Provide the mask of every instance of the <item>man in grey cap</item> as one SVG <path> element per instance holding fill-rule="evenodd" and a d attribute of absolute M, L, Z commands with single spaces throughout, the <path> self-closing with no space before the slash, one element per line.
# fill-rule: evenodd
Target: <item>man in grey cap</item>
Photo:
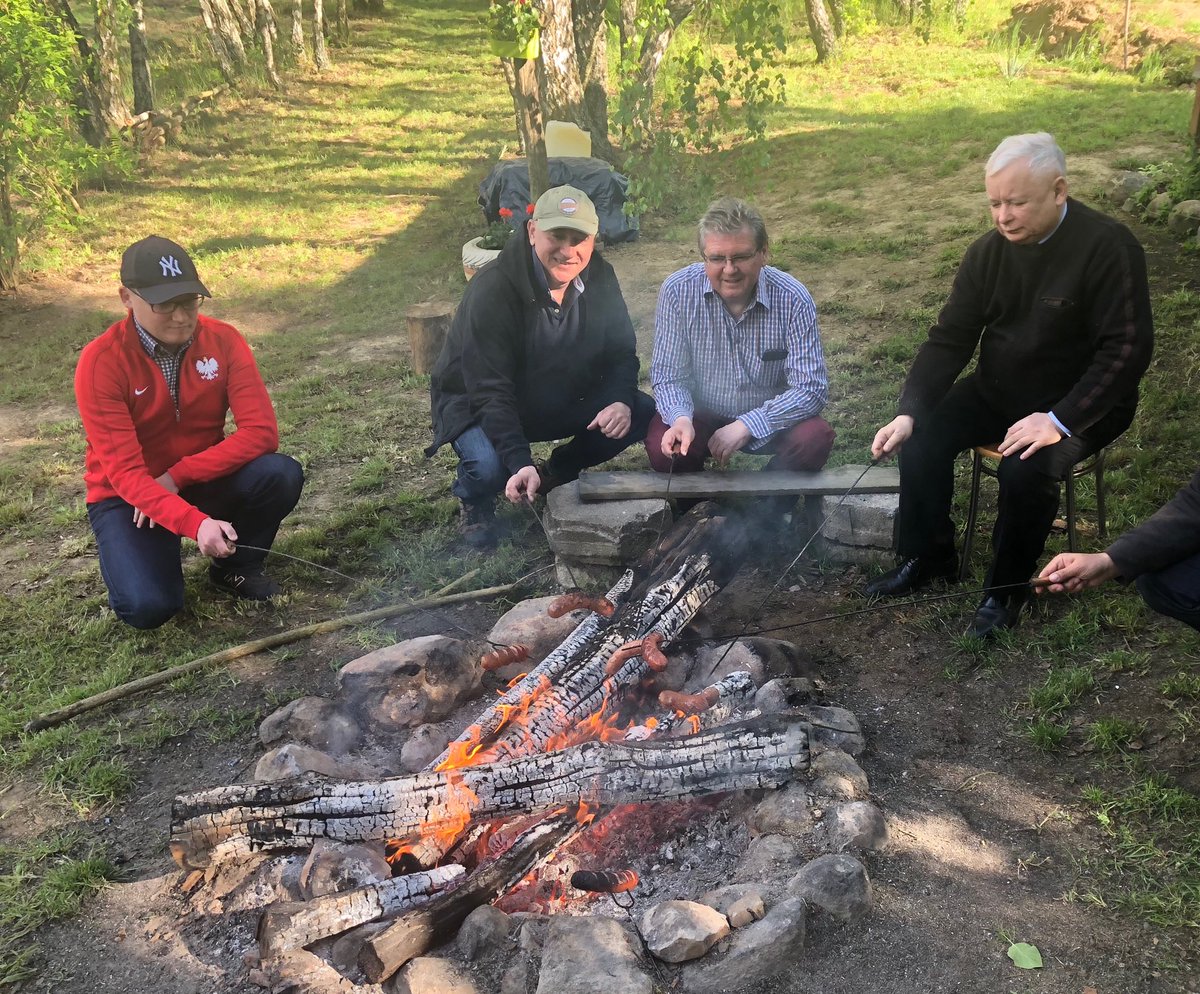
<path fill-rule="evenodd" d="M 639 364 L 633 327 L 612 267 L 594 252 L 599 219 L 588 195 L 569 185 L 548 189 L 537 201 L 523 239 L 518 231 L 507 243 L 497 260 L 481 269 L 468 286 L 430 380 L 434 441 L 425 454 L 430 455 L 449 442 L 460 459 L 452 492 L 463 503 L 459 529 L 468 545 L 484 549 L 496 544 L 494 499 L 501 490 L 512 503 L 531 499 L 577 477 L 582 469 L 602 463 L 643 438 L 654 409 L 652 398 L 637 390 Z M 531 442 L 566 439 L 543 464 L 533 461 Z"/>

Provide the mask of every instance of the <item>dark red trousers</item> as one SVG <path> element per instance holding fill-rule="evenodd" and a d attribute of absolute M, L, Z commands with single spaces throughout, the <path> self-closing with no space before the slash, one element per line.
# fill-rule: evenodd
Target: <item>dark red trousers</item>
<path fill-rule="evenodd" d="M 821 416 L 814 416 L 779 434 L 765 447 L 756 450 L 751 454 L 773 454 L 766 468 L 773 470 L 804 471 L 817 471 L 825 465 L 834 443 L 835 431 Z M 708 442 L 713 433 L 735 420 L 698 413 L 693 417 L 695 436 L 688 453 L 677 457 L 673 473 L 697 472 L 702 470 L 705 460 L 709 457 Z M 652 468 L 659 472 L 671 472 L 671 458 L 662 453 L 661 446 L 662 439 L 668 428 L 656 412 L 648 428 L 645 445 Z"/>

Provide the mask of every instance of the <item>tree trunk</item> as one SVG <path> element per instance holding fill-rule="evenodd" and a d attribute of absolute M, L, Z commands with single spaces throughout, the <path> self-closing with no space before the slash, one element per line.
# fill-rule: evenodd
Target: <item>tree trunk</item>
<path fill-rule="evenodd" d="M 339 44 L 343 46 L 349 45 L 350 39 L 350 26 L 347 0 L 337 0 L 336 9 L 336 34 Z"/>
<path fill-rule="evenodd" d="M 238 68 L 224 34 L 218 25 L 218 13 L 213 0 L 199 0 L 202 19 L 206 29 L 211 47 L 222 75 L 230 85 L 236 85 Z"/>
<path fill-rule="evenodd" d="M 48 5 L 65 30 L 69 31 L 74 39 L 79 55 L 79 69 L 76 81 L 74 102 L 80 114 L 80 130 L 86 142 L 94 147 L 101 147 L 106 142 L 107 130 L 98 95 L 99 89 L 95 60 L 91 46 L 81 29 L 67 0 L 48 0 Z"/>
<path fill-rule="evenodd" d="M 591 133 L 593 154 L 611 160 L 612 152 L 608 134 L 608 105 L 607 96 L 608 74 L 607 27 L 605 17 L 605 4 L 576 0 L 573 8 L 576 50 L 584 97 L 580 125 Z"/>
<path fill-rule="evenodd" d="M 291 45 L 294 56 L 298 64 L 305 64 L 308 60 L 308 55 L 305 45 L 303 25 L 303 0 L 293 0 L 292 11 Z"/>
<path fill-rule="evenodd" d="M 845 0 L 829 0 L 829 11 L 831 15 L 833 28 L 835 36 L 839 41 L 845 37 Z M 965 0 L 959 0 L 959 2 L 965 2 Z"/>
<path fill-rule="evenodd" d="M 645 93 L 643 98 L 647 105 L 652 102 L 656 80 L 667 50 L 676 30 L 682 22 L 696 8 L 697 0 L 669 0 L 657 25 L 648 28 L 641 40 L 640 51 L 636 53 L 638 64 L 637 78 Z"/>
<path fill-rule="evenodd" d="M 327 51 L 325 37 L 325 27 L 323 5 L 323 0 L 313 0 L 312 29 L 314 62 L 319 71 L 330 68 L 330 62 Z"/>
<path fill-rule="evenodd" d="M 446 341 L 455 311 L 454 304 L 425 303 L 412 306 L 405 314 L 411 357 L 411 368 L 415 374 L 426 375 L 432 371 Z"/>
<path fill-rule="evenodd" d="M 570 121 L 590 132 L 594 153 L 609 159 L 612 153 L 607 132 L 607 70 L 603 4 L 597 0 L 545 0 L 541 39 L 541 71 L 543 115 L 547 119 Z"/>
<path fill-rule="evenodd" d="M 538 60 L 514 60 L 514 73 L 515 79 L 514 100 L 529 171 L 530 189 L 530 199 L 533 203 L 549 186 L 548 166 L 544 133 L 544 120 L 541 107 L 538 66 Z"/>
<path fill-rule="evenodd" d="M 134 98 L 133 110 L 135 115 L 141 114 L 154 109 L 155 105 L 153 85 L 149 64 L 143 9 L 143 0 L 131 0 L 132 18 L 129 28 L 131 70 Z"/>
<path fill-rule="evenodd" d="M 806 10 L 811 36 L 817 51 L 817 59 L 819 63 L 827 61 L 831 57 L 837 53 L 837 41 L 824 0 L 805 0 Z"/>
<path fill-rule="evenodd" d="M 274 13 L 269 0 L 256 0 L 256 17 L 260 41 L 263 51 L 265 69 L 269 80 L 275 89 L 282 90 L 283 83 L 276 69 L 273 46 L 273 41 L 276 33 Z"/>
<path fill-rule="evenodd" d="M 237 25 L 239 36 L 244 45 L 253 43 L 256 32 L 255 26 L 256 18 L 252 10 L 249 15 L 242 4 L 242 0 L 222 0 L 227 4 L 230 14 Z M 254 0 L 249 0 L 253 8 Z"/>
<path fill-rule="evenodd" d="M 121 66 L 123 61 L 117 37 L 117 15 L 114 0 L 94 0 L 93 7 L 95 19 L 96 45 L 95 55 L 97 70 L 98 93 L 101 112 L 109 129 L 116 130 L 124 127 L 131 117 L 124 89 L 124 82 Z"/>

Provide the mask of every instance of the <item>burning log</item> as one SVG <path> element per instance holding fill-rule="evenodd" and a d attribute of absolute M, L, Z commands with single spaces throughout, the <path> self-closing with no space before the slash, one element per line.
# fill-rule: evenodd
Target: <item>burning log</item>
<path fill-rule="evenodd" d="M 561 813 L 536 825 L 521 835 L 505 854 L 473 873 L 462 886 L 433 900 L 426 906 L 401 918 L 365 943 L 358 964 L 370 981 L 379 983 L 391 976 L 407 962 L 456 929 L 475 908 L 488 903 L 514 886 L 556 850 L 584 828 L 571 813 Z"/>
<path fill-rule="evenodd" d="M 306 946 L 322 938 L 340 933 L 356 926 L 416 907 L 460 880 L 465 872 L 462 866 L 453 864 L 398 878 L 305 902 L 297 902 L 271 906 L 260 918 L 257 936 L 263 958 Z"/>
<path fill-rule="evenodd" d="M 312 774 L 275 782 L 221 787 L 176 799 L 172 814 L 172 854 L 185 869 L 256 851 L 309 847 L 320 837 L 342 841 L 426 840 L 431 837 L 456 839 L 471 823 L 507 813 L 531 813 L 580 804 L 614 804 L 702 795 L 739 789 L 781 785 L 809 765 L 809 725 L 788 715 L 768 715 L 673 739 L 633 743 L 593 741 L 562 750 L 486 765 L 364 782 L 343 781 Z"/>

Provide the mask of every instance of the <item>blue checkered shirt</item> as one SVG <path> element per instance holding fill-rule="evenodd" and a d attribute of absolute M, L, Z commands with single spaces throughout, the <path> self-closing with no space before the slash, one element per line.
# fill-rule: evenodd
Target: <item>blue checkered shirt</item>
<path fill-rule="evenodd" d="M 668 427 L 679 417 L 693 417 L 696 411 L 744 422 L 753 437 L 747 448 L 754 451 L 769 442 L 771 436 L 819 413 L 828 401 L 828 382 L 814 304 L 806 288 L 787 273 L 766 265 L 761 270 L 753 302 L 735 319 L 712 287 L 702 263 L 694 263 L 671 275 L 662 285 L 658 299 L 650 376 L 659 415 Z"/>

